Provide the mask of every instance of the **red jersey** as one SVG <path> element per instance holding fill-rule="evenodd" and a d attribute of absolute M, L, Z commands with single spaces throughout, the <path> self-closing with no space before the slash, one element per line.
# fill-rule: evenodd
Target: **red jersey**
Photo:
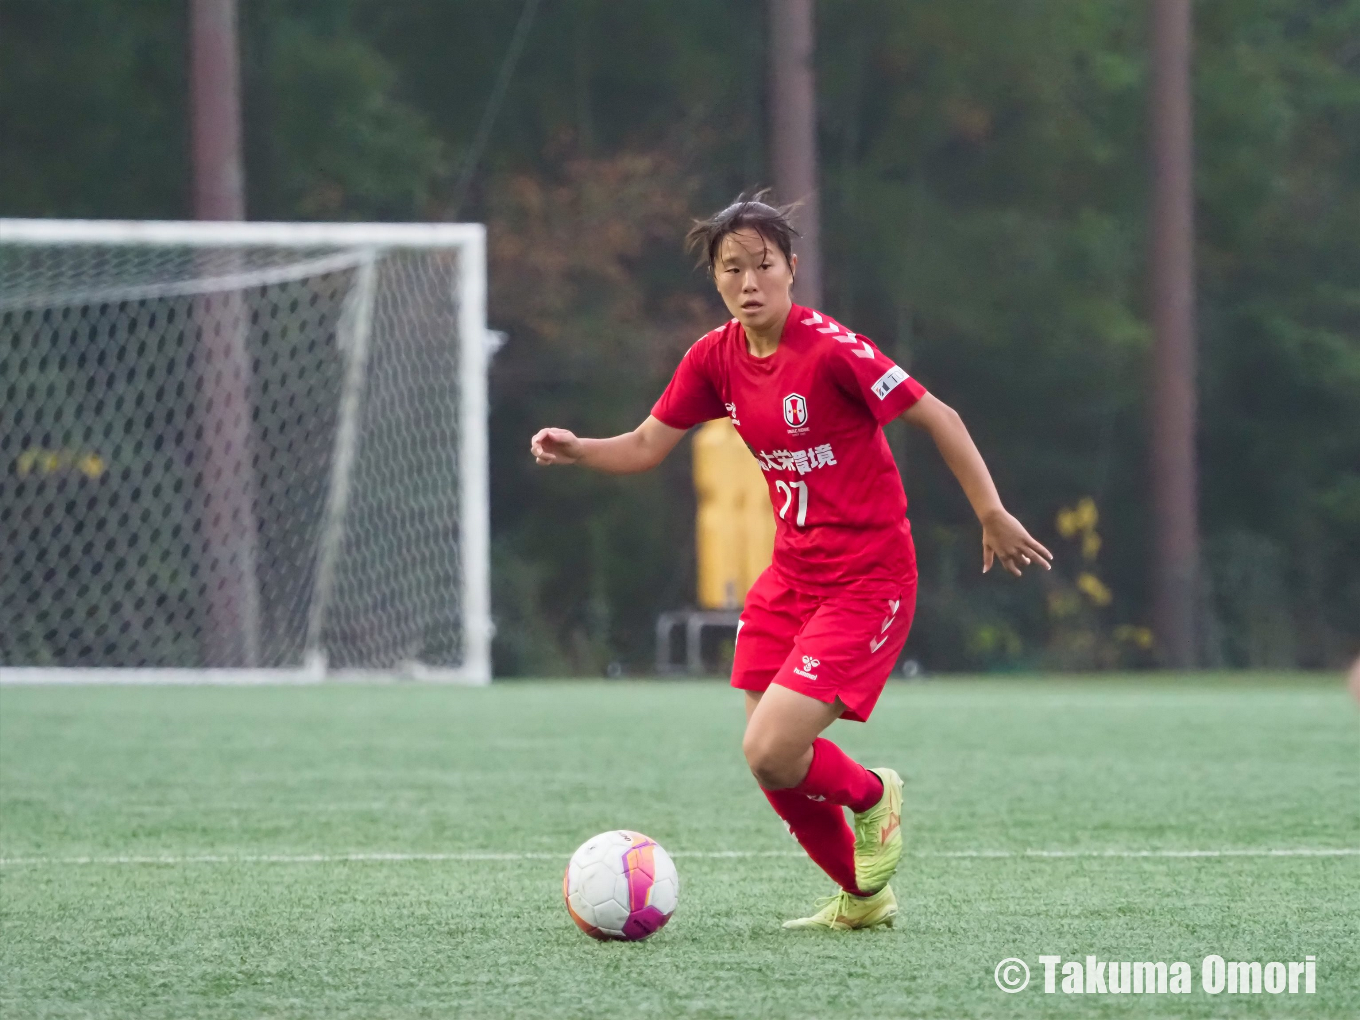
<path fill-rule="evenodd" d="M 777 350 L 765 359 L 749 354 L 742 325 L 735 319 L 699 339 L 687 352 L 651 414 L 669 427 L 687 429 L 703 421 L 728 416 L 764 472 L 777 521 L 773 566 L 790 587 L 820 596 L 850 589 L 867 595 L 900 589 L 902 580 L 916 573 L 904 489 L 881 426 L 924 397 L 926 390 L 867 340 L 818 312 L 794 305 L 785 323 Z"/>

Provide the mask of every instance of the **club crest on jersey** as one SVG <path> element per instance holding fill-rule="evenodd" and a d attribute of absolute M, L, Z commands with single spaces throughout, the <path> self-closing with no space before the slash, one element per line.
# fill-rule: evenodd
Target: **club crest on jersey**
<path fill-rule="evenodd" d="M 809 413 L 806 398 L 799 394 L 793 393 L 786 396 L 783 401 L 783 415 L 787 425 L 794 429 L 807 424 Z"/>

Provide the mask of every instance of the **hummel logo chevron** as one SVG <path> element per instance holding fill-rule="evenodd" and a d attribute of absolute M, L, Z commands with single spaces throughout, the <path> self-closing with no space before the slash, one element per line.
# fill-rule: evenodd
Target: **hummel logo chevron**
<path fill-rule="evenodd" d="M 886 600 L 890 611 L 882 623 L 880 630 L 880 637 L 876 639 L 871 639 L 869 643 L 871 654 L 876 653 L 888 640 L 887 632 L 894 621 L 897 612 L 900 606 L 900 599 L 898 600 Z"/>
<path fill-rule="evenodd" d="M 867 341 L 862 341 L 854 332 L 846 330 L 837 323 L 825 319 L 818 313 L 813 311 L 810 316 L 800 321 L 803 325 L 818 326 L 816 331 L 825 335 L 834 335 L 838 342 L 851 344 L 862 343 L 862 346 L 852 352 L 856 357 L 872 359 L 876 356 L 874 350 Z M 826 326 L 820 326 L 822 322 L 826 322 Z"/>

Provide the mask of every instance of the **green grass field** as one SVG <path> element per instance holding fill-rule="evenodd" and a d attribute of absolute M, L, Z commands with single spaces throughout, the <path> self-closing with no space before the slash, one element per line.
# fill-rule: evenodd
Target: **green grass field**
<path fill-rule="evenodd" d="M 401 686 L 290 688 L 6 688 L 0 691 L 0 1014 L 4 1017 L 238 1018 L 577 1017 L 1360 1017 L 1360 717 L 1335 678 L 954 681 L 890 686 L 869 726 L 838 723 L 829 734 L 868 764 L 894 764 L 907 778 L 904 863 L 895 883 L 902 909 L 896 929 L 833 935 L 782 932 L 779 921 L 805 911 L 830 884 L 797 850 L 754 786 L 740 759 L 741 708 L 736 694 L 718 683 L 509 683 L 478 690 Z M 597 944 L 576 931 L 561 903 L 561 872 L 571 851 L 591 833 L 623 826 L 647 832 L 675 854 L 683 888 L 672 924 L 645 944 Z M 1191 963 L 1191 995 L 1044 995 L 1037 959 L 1040 954 Z M 1250 962 L 1318 960 L 1316 995 L 1209 995 L 1200 988 L 1200 961 L 1207 953 Z M 1007 996 L 994 985 L 993 968 L 1006 956 L 1025 959 L 1036 975 L 1026 991 Z M 1262 855 L 1263 850 L 1351 850 L 1350 855 Z M 1172 856 L 1179 851 L 1247 851 L 1216 856 Z"/>

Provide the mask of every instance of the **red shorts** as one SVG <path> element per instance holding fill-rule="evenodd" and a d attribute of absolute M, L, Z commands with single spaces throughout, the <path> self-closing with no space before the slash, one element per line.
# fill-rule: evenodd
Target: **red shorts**
<path fill-rule="evenodd" d="M 846 708 L 841 718 L 856 721 L 868 719 L 906 642 L 915 607 L 916 576 L 909 577 L 892 597 L 853 595 L 816 596 L 790 589 L 772 569 L 765 570 L 748 593 L 738 626 L 731 685 L 742 690 L 764 691 L 772 682 L 828 704 L 839 698 Z"/>

